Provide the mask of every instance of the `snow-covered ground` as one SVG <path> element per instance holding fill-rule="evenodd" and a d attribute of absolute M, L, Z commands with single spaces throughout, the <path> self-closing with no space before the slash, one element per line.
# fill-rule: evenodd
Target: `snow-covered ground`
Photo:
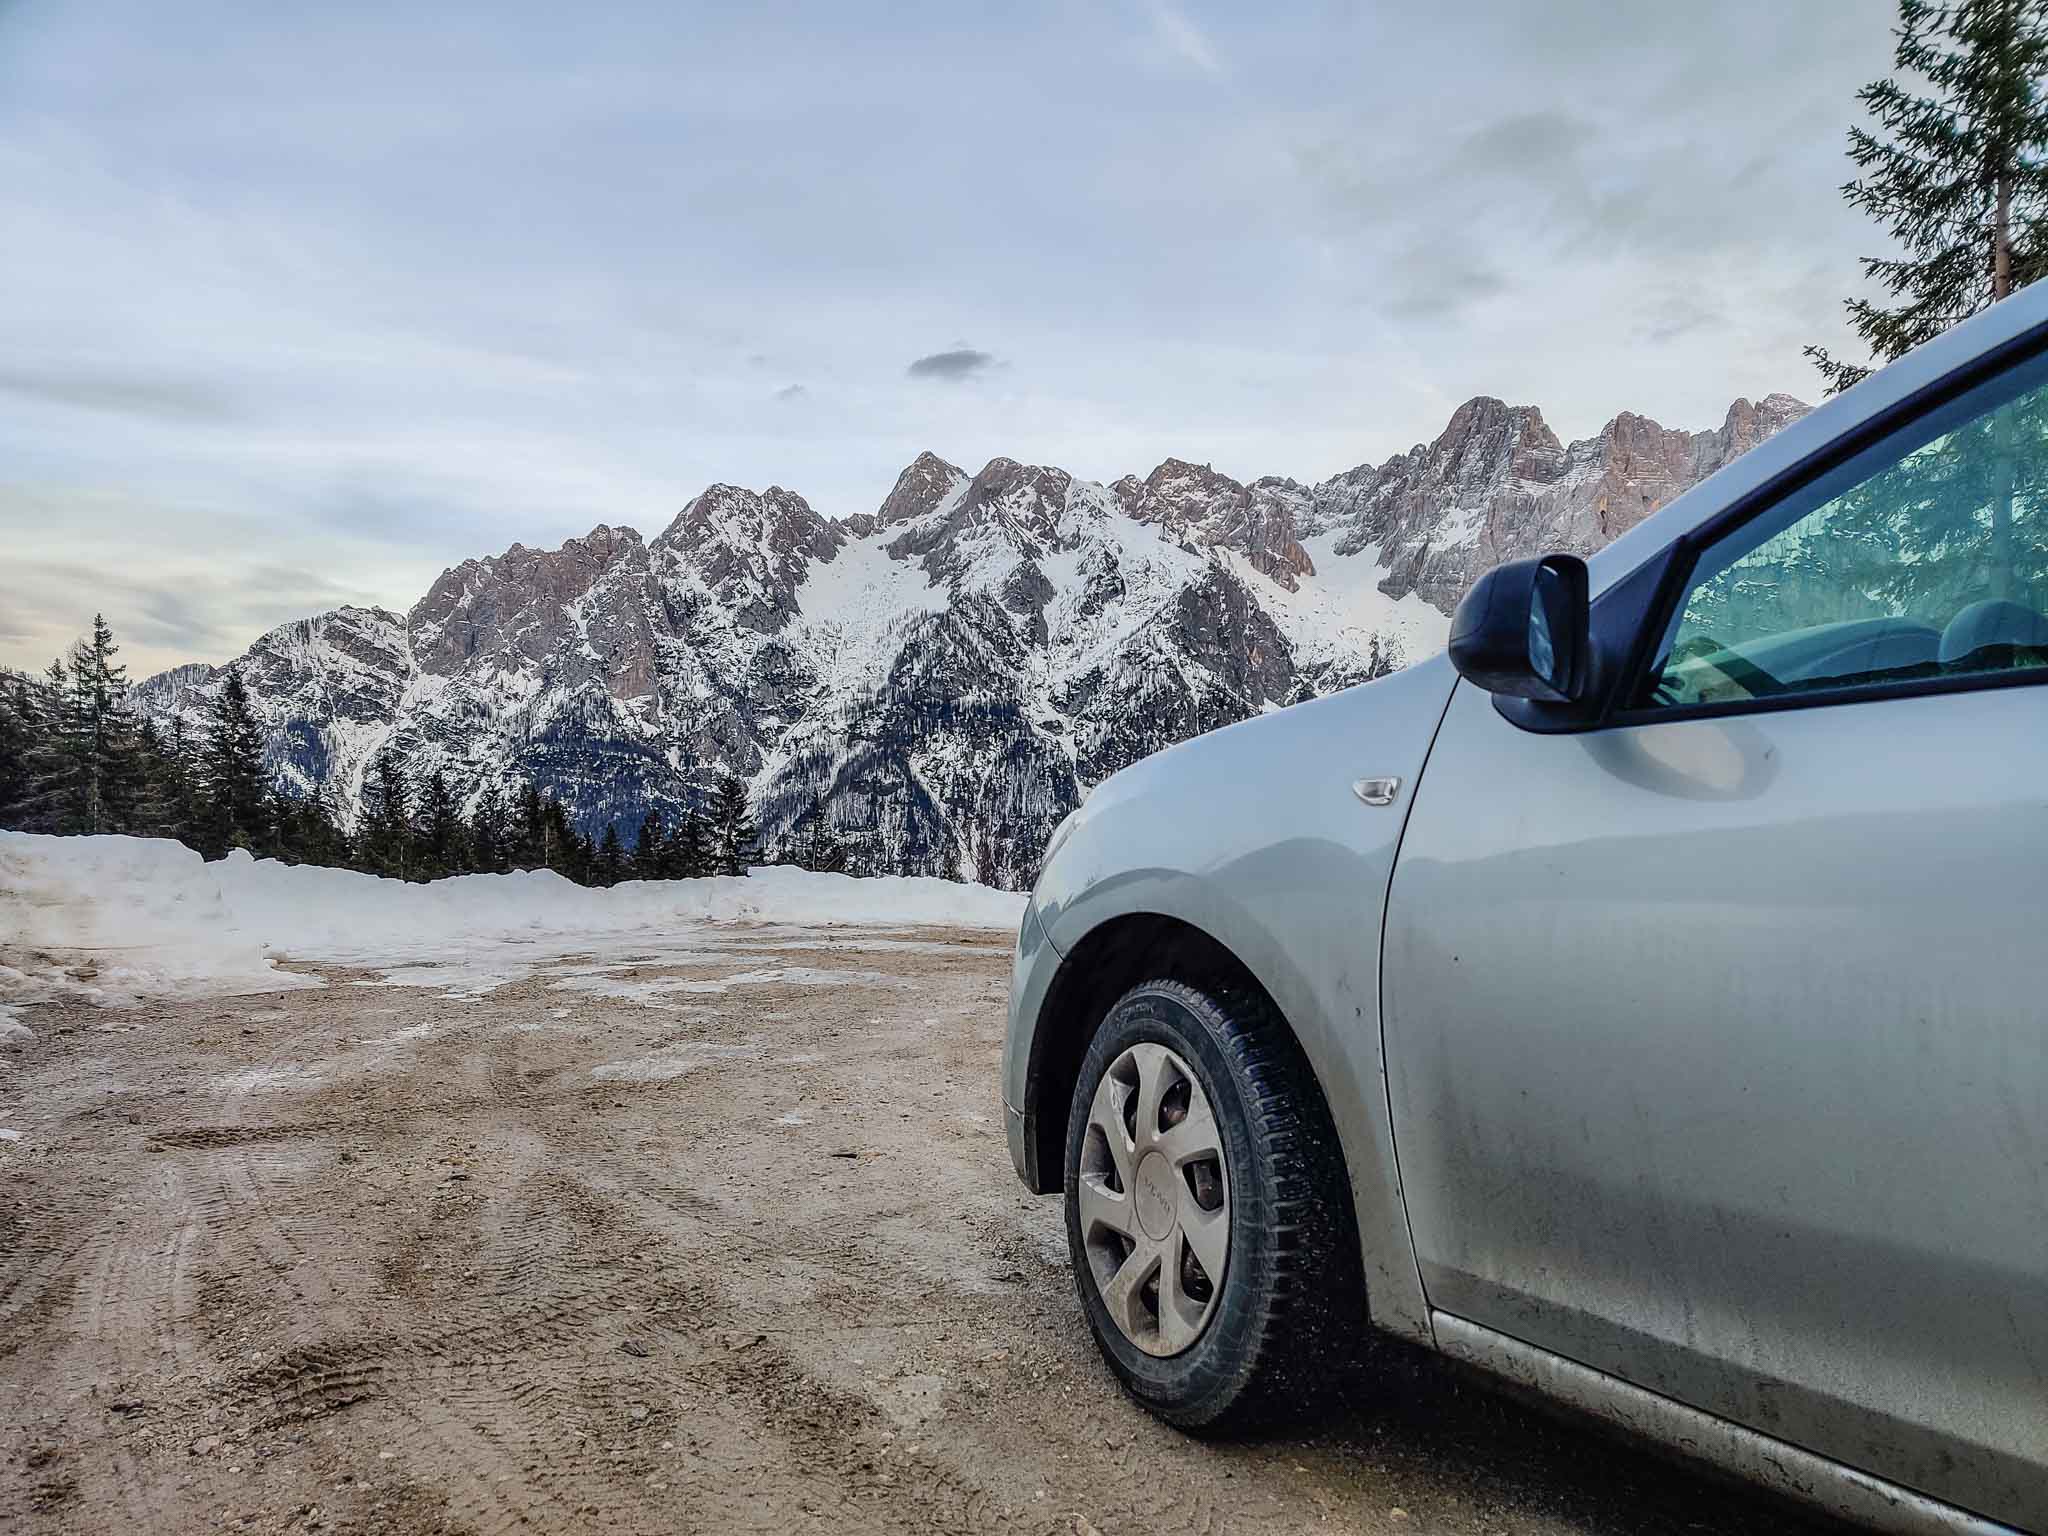
<path fill-rule="evenodd" d="M 1018 894 L 927 878 L 854 878 L 779 867 L 758 869 L 748 878 L 626 883 L 611 889 L 584 889 L 550 872 L 458 877 L 418 886 L 340 870 L 287 866 L 237 853 L 210 865 L 176 842 L 124 837 L 55 838 L 0 831 L 0 1044 L 26 1032 L 17 1014 L 22 1004 L 68 997 L 118 1006 L 151 999 L 235 995 L 323 984 L 277 967 L 277 959 L 360 966 L 405 983 L 446 986 L 472 996 L 566 955 L 665 957 L 716 946 L 704 925 L 725 922 L 1014 929 L 1026 899 Z"/>

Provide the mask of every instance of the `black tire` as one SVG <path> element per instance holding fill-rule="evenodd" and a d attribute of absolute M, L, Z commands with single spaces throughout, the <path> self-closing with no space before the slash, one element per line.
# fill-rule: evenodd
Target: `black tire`
<path fill-rule="evenodd" d="M 1152 981 L 1130 990 L 1110 1009 L 1083 1059 L 1068 1119 L 1065 1153 L 1066 1223 L 1077 1288 L 1097 1345 L 1125 1389 L 1158 1417 L 1190 1431 L 1227 1436 L 1299 1421 L 1325 1406 L 1354 1363 L 1366 1308 L 1357 1234 L 1343 1158 L 1326 1105 L 1296 1042 L 1275 1010 L 1259 995 L 1221 990 L 1212 995 L 1175 981 Z M 1230 1198 L 1228 1259 L 1213 1307 L 1196 1341 L 1177 1355 L 1162 1357 L 1140 1350 L 1112 1321 L 1084 1249 L 1077 1193 L 1090 1106 L 1102 1077 L 1128 1048 L 1145 1041 L 1163 1045 L 1195 1069 L 1222 1134 Z"/>

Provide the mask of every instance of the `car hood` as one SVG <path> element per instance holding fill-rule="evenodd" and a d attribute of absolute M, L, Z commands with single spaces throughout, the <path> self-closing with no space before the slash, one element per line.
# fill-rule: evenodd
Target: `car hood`
<path fill-rule="evenodd" d="M 1139 866 L 1209 873 L 1255 849 L 1302 838 L 1327 837 L 1358 808 L 1349 786 L 1362 776 L 1402 779 L 1400 817 L 1457 677 L 1446 656 L 1438 655 L 1383 679 L 1279 710 L 1189 740 L 1142 760 L 1103 781 L 1054 836 L 1039 884 L 1040 904 L 1053 913 L 1087 888 Z"/>

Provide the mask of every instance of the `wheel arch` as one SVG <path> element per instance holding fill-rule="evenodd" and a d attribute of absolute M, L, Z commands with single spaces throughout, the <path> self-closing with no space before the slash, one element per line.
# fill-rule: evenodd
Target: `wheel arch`
<path fill-rule="evenodd" d="M 1252 989 L 1272 1005 L 1305 1058 L 1311 1079 L 1336 1125 L 1366 1281 L 1365 1306 L 1374 1325 L 1429 1342 L 1429 1321 L 1392 1164 L 1392 1145 L 1385 1129 L 1383 1084 L 1376 1070 L 1368 1083 L 1335 1084 L 1329 1072 L 1356 1071 L 1344 1052 L 1334 1052 L 1299 978 L 1271 978 L 1196 921 L 1158 910 L 1129 910 L 1107 917 L 1066 947 L 1038 1011 L 1024 1089 L 1023 1113 L 1029 1185 L 1041 1194 L 1062 1188 L 1066 1111 L 1086 1048 L 1116 999 L 1142 981 L 1167 978 L 1206 990 L 1233 987 Z M 1363 1090 L 1376 1098 L 1380 1113 L 1365 1124 L 1345 1111 Z"/>
<path fill-rule="evenodd" d="M 1141 982 L 1155 979 L 1179 981 L 1206 991 L 1225 985 L 1254 989 L 1286 1017 L 1259 978 L 1221 942 L 1185 919 L 1157 912 L 1130 912 L 1097 925 L 1063 957 L 1048 988 L 1033 1034 L 1024 1105 L 1034 1190 L 1051 1194 L 1061 1188 L 1067 1106 L 1088 1044 L 1115 1001 Z"/>

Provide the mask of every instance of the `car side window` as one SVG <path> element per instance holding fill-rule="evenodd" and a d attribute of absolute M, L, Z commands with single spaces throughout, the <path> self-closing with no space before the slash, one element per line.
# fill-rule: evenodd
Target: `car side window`
<path fill-rule="evenodd" d="M 1852 457 L 1703 552 L 1635 703 L 1645 709 L 1726 704 L 1880 684 L 2037 670 L 2048 675 L 2048 355 L 1987 381 Z"/>

